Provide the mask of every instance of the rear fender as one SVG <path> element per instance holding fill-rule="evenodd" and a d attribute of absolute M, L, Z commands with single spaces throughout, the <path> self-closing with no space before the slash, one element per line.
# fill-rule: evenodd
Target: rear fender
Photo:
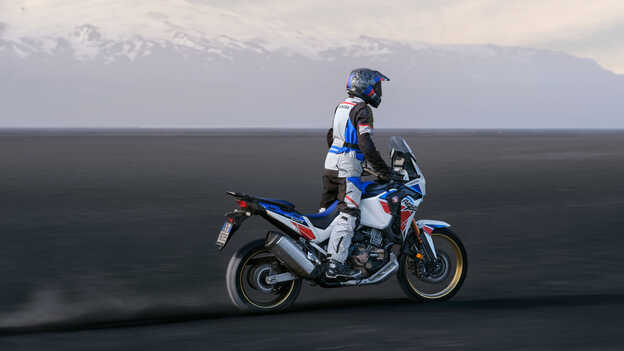
<path fill-rule="evenodd" d="M 234 197 L 239 207 L 230 212 L 225 214 L 226 219 L 226 223 L 228 222 L 232 224 L 232 228 L 227 239 L 224 244 L 217 243 L 217 250 L 222 251 L 246 219 L 254 215 L 261 215 L 265 213 L 264 209 L 258 206 L 256 199 L 250 196 L 245 194 L 227 191 L 226 194 Z"/>
<path fill-rule="evenodd" d="M 450 224 L 445 222 L 436 220 L 423 219 L 415 222 L 420 232 L 425 234 L 424 236 L 434 258 L 437 258 L 436 250 L 435 249 L 431 234 L 435 229 L 440 228 L 446 228 L 451 226 Z"/>
<path fill-rule="evenodd" d="M 243 211 L 239 209 L 237 209 L 225 215 L 226 221 L 232 224 L 232 228 L 228 237 L 224 244 L 222 245 L 217 244 L 217 248 L 220 252 L 226 246 L 245 220 L 251 216 L 251 213 L 247 211 Z"/>

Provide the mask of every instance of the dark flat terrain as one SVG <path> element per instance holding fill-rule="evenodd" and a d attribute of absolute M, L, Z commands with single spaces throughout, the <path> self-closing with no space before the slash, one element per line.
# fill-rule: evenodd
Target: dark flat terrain
<path fill-rule="evenodd" d="M 305 210 L 316 210 L 325 146 L 323 132 L 112 132 L 28 132 L 0 131 L 0 236 L 0 273 L 4 281 L 0 293 L 0 350 L 229 349 L 289 349 L 356 350 L 376 348 L 397 349 L 624 349 L 620 335 L 624 325 L 624 261 L 620 255 L 624 239 L 624 132 L 569 131 L 393 132 L 405 136 L 417 155 L 429 185 L 420 217 L 449 221 L 465 243 L 469 256 L 469 275 L 460 293 L 450 302 L 439 304 L 413 304 L 406 300 L 394 279 L 375 287 L 326 290 L 307 286 L 292 311 L 277 315 L 241 315 L 230 307 L 223 283 L 225 266 L 233 251 L 247 241 L 262 236 L 268 226 L 258 220 L 249 220 L 224 252 L 216 255 L 213 243 L 225 213 L 235 205 L 223 192 L 227 189 L 289 199 Z M 388 133 L 379 133 L 375 139 L 385 155 Z"/>

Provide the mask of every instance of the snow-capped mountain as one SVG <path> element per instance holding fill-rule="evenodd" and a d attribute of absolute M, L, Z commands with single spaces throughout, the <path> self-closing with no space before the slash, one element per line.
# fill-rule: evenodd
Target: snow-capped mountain
<path fill-rule="evenodd" d="M 321 28 L 309 34 L 288 30 L 288 22 L 268 21 L 266 17 L 231 12 L 196 0 L 167 2 L 167 12 L 151 0 L 131 1 L 110 1 L 14 0 L 0 3 L 0 127 L 40 126 L 127 127 L 135 126 L 224 127 L 327 127 L 334 106 L 344 94 L 344 79 L 349 69 L 369 65 L 389 75 L 392 80 L 384 88 L 384 102 L 376 114 L 378 127 L 408 127 L 492 128 L 501 127 L 622 127 L 624 78 L 602 68 L 594 61 L 552 51 L 490 45 L 436 45 L 359 36 L 337 41 L 338 36 Z"/>
<path fill-rule="evenodd" d="M 68 46 L 82 59 L 110 54 L 111 46 L 124 45 L 140 49 L 144 53 L 150 50 L 142 47 L 145 43 L 162 47 L 173 46 L 179 49 L 204 51 L 216 54 L 229 48 L 244 48 L 287 49 L 294 53 L 313 55 L 317 52 L 341 45 L 355 36 L 336 35 L 333 31 L 316 26 L 312 32 L 305 34 L 293 29 L 288 20 L 278 19 L 261 4 L 249 4 L 234 11 L 202 0 L 170 0 L 166 1 L 150 0 L 83 0 L 79 1 L 59 0 L 13 0 L 0 2 L 0 38 L 9 42 L 13 48 L 23 54 L 38 52 L 53 53 L 59 47 L 64 48 Z M 136 52 L 131 51 L 125 54 L 129 58 L 136 57 Z"/>

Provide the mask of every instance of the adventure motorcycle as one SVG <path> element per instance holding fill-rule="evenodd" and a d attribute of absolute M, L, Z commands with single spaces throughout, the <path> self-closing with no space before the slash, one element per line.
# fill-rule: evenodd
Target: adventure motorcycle
<path fill-rule="evenodd" d="M 233 192 L 227 193 L 236 198 L 239 208 L 228 214 L 216 241 L 217 249 L 222 250 L 244 221 L 251 216 L 259 215 L 275 226 L 279 231 L 269 231 L 265 238 L 251 242 L 236 251 L 229 262 L 226 274 L 226 284 L 230 299 L 239 309 L 249 311 L 275 311 L 285 309 L 295 301 L 301 290 L 303 280 L 324 287 L 336 287 L 359 286 L 382 283 L 396 272 L 400 286 L 411 299 L 419 301 L 446 300 L 455 295 L 462 285 L 467 272 L 467 254 L 459 238 L 449 229 L 450 224 L 437 220 L 415 219 L 415 213 L 426 192 L 425 179 L 409 146 L 402 137 L 391 137 L 390 142 L 392 170 L 395 174 L 394 180 L 387 183 L 367 182 L 360 205 L 361 216 L 359 225 L 355 231 L 346 264 L 362 272 L 361 278 L 343 281 L 329 280 L 323 274 L 327 265 L 327 242 L 338 214 L 336 202 L 324 212 L 306 215 L 299 213 L 289 201 L 257 197 Z M 371 170 L 365 169 L 369 174 L 375 174 Z"/>

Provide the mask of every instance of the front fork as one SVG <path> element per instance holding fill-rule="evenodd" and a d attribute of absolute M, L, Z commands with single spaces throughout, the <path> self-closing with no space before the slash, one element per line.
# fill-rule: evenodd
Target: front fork
<path fill-rule="evenodd" d="M 418 277 L 425 278 L 435 271 L 439 265 L 439 261 L 436 252 L 431 235 L 420 229 L 415 220 L 413 220 L 411 225 L 412 227 L 412 235 L 408 235 L 401 250 L 403 254 L 413 258 L 414 266 L 410 266 L 410 268 Z"/>
<path fill-rule="evenodd" d="M 409 254 L 419 260 L 424 260 L 429 262 L 437 260 L 437 256 L 434 244 L 430 234 L 420 230 L 415 220 L 413 219 L 411 224 L 412 228 L 412 235 L 407 237 L 402 249 L 404 253 Z"/>

